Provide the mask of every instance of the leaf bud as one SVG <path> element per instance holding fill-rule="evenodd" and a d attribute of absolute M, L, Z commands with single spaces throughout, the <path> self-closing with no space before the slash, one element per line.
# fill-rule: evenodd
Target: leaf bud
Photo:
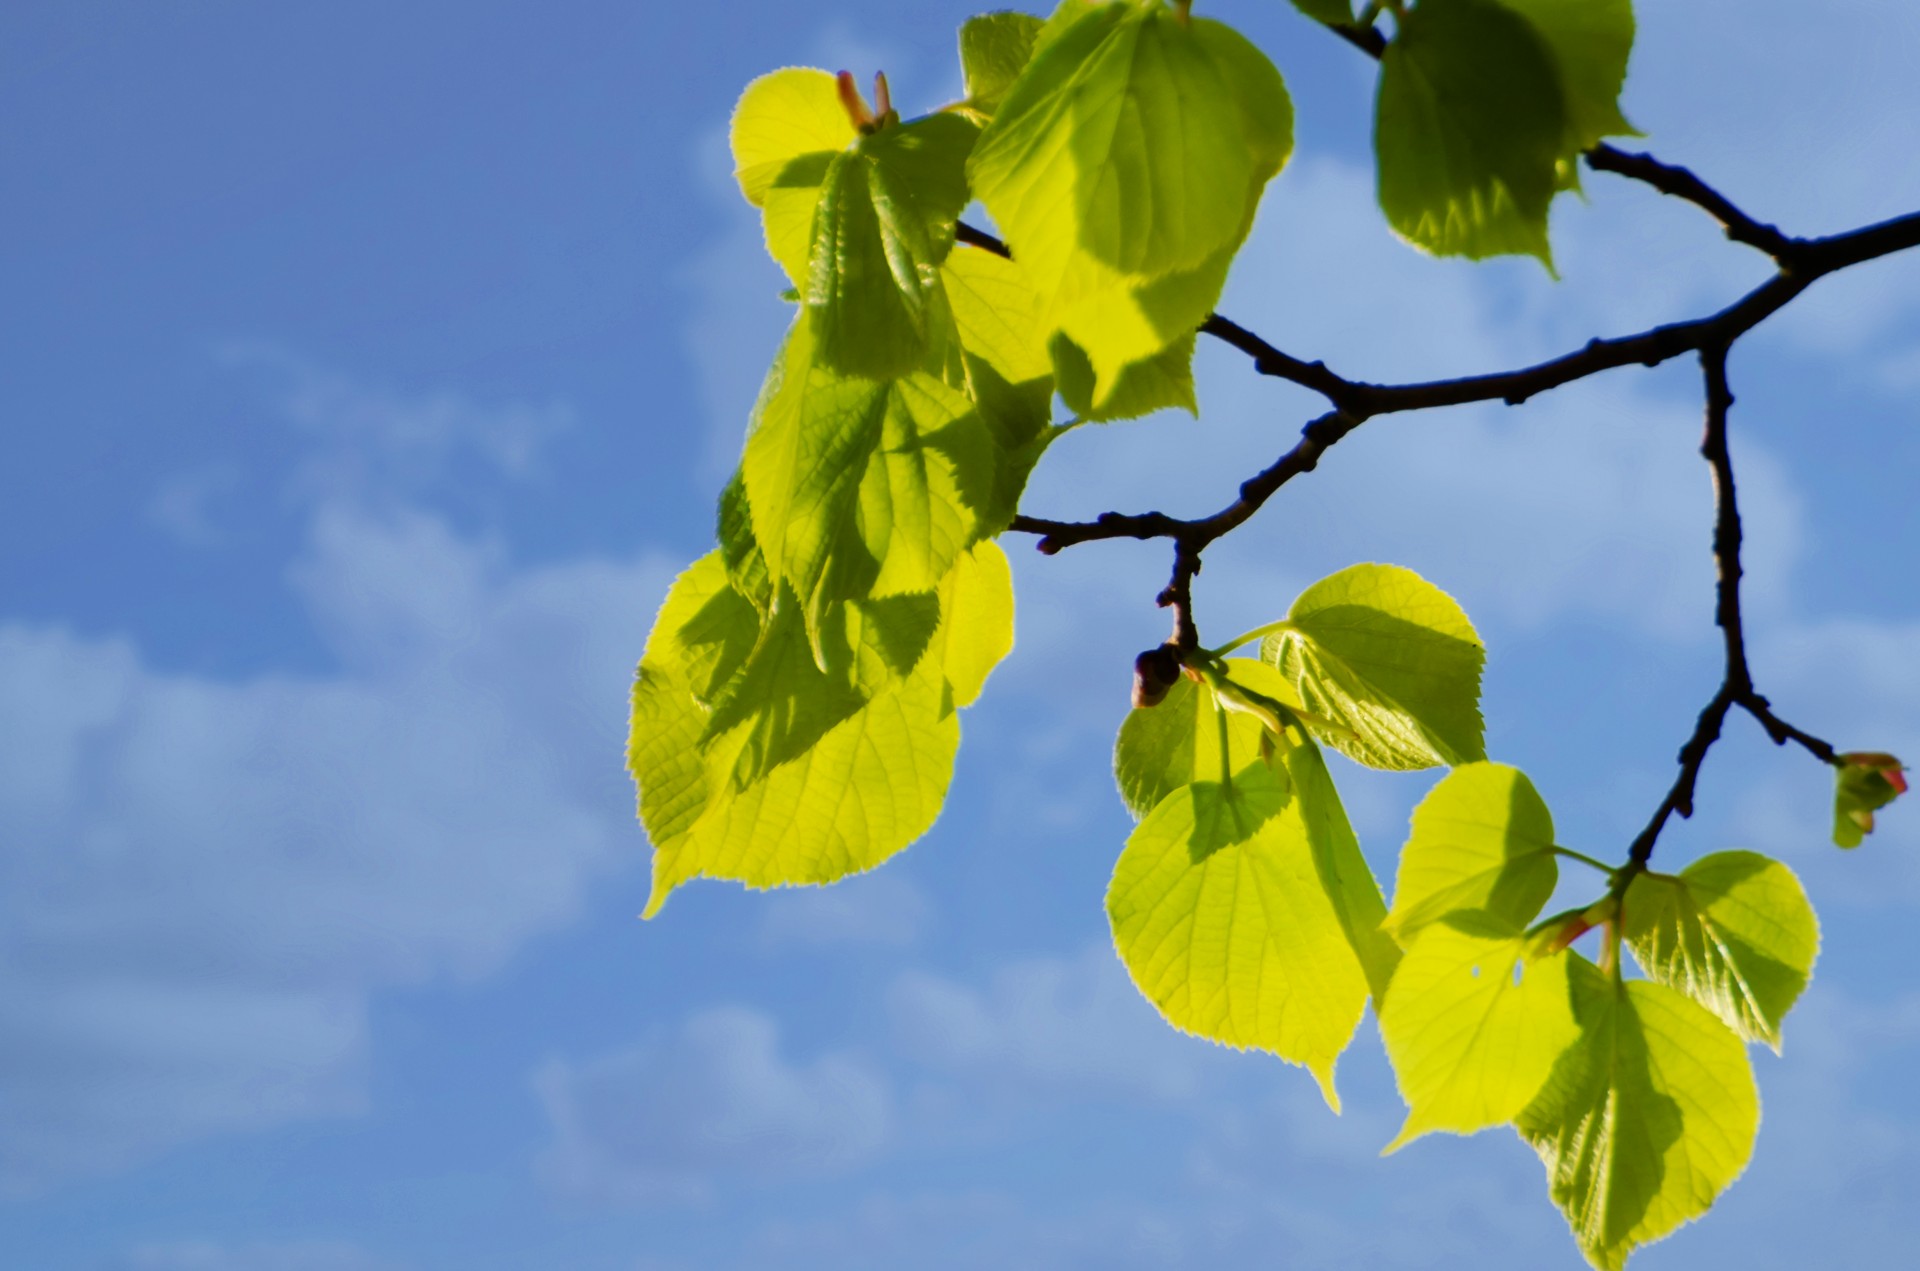
<path fill-rule="evenodd" d="M 1178 680 L 1182 671 L 1182 660 L 1178 649 L 1168 643 L 1141 653 L 1136 657 L 1131 698 L 1134 708 L 1144 708 L 1158 705 Z"/>

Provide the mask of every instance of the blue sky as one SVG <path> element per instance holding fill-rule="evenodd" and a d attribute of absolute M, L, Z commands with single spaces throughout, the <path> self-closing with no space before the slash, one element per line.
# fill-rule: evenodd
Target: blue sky
<path fill-rule="evenodd" d="M 951 34 L 968 10 L 938 5 L 110 4 L 22 0 L 0 10 L 0 411 L 0 1250 L 35 1271 L 678 1271 L 692 1268 L 1577 1266 L 1532 1155 L 1508 1133 L 1422 1143 L 1379 1161 L 1402 1111 L 1369 1021 L 1340 1068 L 1347 1113 L 1331 1117 L 1301 1071 L 1174 1036 L 1130 987 L 1109 949 L 1099 897 L 1128 827 L 1107 768 L 1133 653 L 1161 637 L 1162 548 L 1103 544 L 1042 560 L 1015 540 L 1020 645 L 970 713 L 949 809 L 931 835 L 878 873 L 826 891 L 767 895 L 698 883 L 645 925 L 646 853 L 620 763 L 625 691 L 654 608 L 675 571 L 707 547 L 716 495 L 783 320 L 778 278 L 728 177 L 724 121 L 744 82 L 783 63 L 886 70 L 908 108 L 934 106 L 957 87 Z M 1489 642 L 1489 750 L 1535 775 L 1569 844 L 1616 857 L 1667 786 L 1671 755 L 1718 676 L 1693 370 L 1619 371 L 1512 410 L 1484 407 L 1370 423 L 1210 558 L 1198 598 L 1206 631 L 1275 618 L 1304 583 L 1358 559 L 1406 563 L 1459 596 Z M 1368 65 L 1275 0 L 1218 3 L 1286 72 L 1301 117 L 1298 157 L 1273 186 L 1222 308 L 1291 351 L 1379 380 L 1500 368 L 1724 303 L 1766 272 L 1691 210 L 1604 175 L 1555 211 L 1559 284 L 1528 262 L 1434 262 L 1394 242 L 1371 202 Z M 1800 872 L 1825 922 L 1822 960 L 1778 1058 L 1755 1052 L 1766 1112 L 1754 1164 L 1708 1219 L 1636 1258 L 1646 1269 L 1893 1263 L 1920 1241 L 1909 1181 L 1920 1168 L 1920 1001 L 1908 917 L 1920 900 L 1920 815 L 1897 807 L 1859 853 L 1825 847 L 1827 774 L 1737 723 L 1663 861 L 1736 845 L 1779 854 Z M 1920 254 L 1825 282 L 1736 351 L 1734 441 L 1748 516 L 1751 642 L 1763 688 L 1787 717 L 1846 746 L 1920 754 L 1913 473 L 1920 470 Z M 1647 9 L 1624 106 L 1654 148 L 1793 232 L 1825 232 L 1920 208 L 1916 12 L 1884 0 L 1704 2 Z M 1212 347 L 1200 356 L 1203 414 L 1078 431 L 1048 455 L 1027 500 L 1042 515 L 1209 510 L 1285 444 L 1316 403 Z M 1383 881 L 1427 778 L 1341 768 L 1350 814 Z"/>

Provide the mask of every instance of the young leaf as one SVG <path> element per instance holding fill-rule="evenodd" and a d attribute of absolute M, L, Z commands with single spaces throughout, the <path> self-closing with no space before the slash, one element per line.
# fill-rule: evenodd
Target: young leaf
<path fill-rule="evenodd" d="M 1306 814 L 1302 800 L 1319 796 L 1290 788 L 1257 758 L 1234 773 L 1231 782 L 1203 781 L 1175 789 L 1137 826 L 1115 868 L 1106 903 L 1117 949 L 1136 986 L 1176 1028 L 1240 1048 L 1259 1048 L 1310 1070 L 1330 1105 L 1338 1107 L 1333 1065 L 1355 1031 L 1369 994 L 1367 969 L 1349 941 L 1347 929 L 1322 875 L 1323 858 L 1313 839 L 1327 811 Z"/>
<path fill-rule="evenodd" d="M 1122 272 L 1148 277 L 1196 265 L 1227 243 L 1237 231 L 1252 169 L 1241 120 L 1217 69 L 1184 22 L 1163 7 L 1115 3 L 1085 13 L 1038 51 L 1007 95 L 975 151 L 971 171 L 975 189 L 1046 294 L 1079 254 Z"/>
<path fill-rule="evenodd" d="M 1384 1151 L 1390 1153 L 1433 1130 L 1467 1134 L 1513 1120 L 1539 1093 L 1560 1056 L 1579 1034 L 1570 1003 L 1569 958 L 1565 953 L 1533 961 L 1525 959 L 1525 933 L 1519 923 L 1479 910 L 1460 910 L 1421 930 L 1399 965 L 1378 1015 L 1382 1037 L 1409 1114 L 1400 1132 Z"/>
<path fill-rule="evenodd" d="M 1558 870 L 1554 852 L 1554 829 L 1549 810 L 1523 772 L 1505 765 L 1481 762 L 1455 768 L 1434 787 L 1412 813 L 1410 837 L 1401 854 L 1392 910 L 1384 926 L 1405 945 L 1423 928 L 1458 910 L 1481 910 L 1521 928 L 1536 916 L 1556 887 Z"/>
<path fill-rule="evenodd" d="M 1561 1057 L 1541 1094 L 1520 1115 L 1515 1125 L 1547 1166 L 1550 1191 L 1589 1260 L 1604 1271 L 1620 1271 L 1632 1249 L 1660 1238 L 1702 1214 L 1742 1170 L 1751 1154 L 1759 1117 L 1758 1095 L 1744 1043 L 1718 1019 L 1680 993 L 1656 983 L 1613 981 L 1576 954 L 1569 954 L 1580 1037 Z"/>
<path fill-rule="evenodd" d="M 765 735 L 797 736 L 797 730 L 769 730 L 763 715 L 794 712 L 778 684 L 732 698 L 740 703 L 729 721 L 718 706 L 766 638 L 752 605 L 729 589 L 719 552 L 703 558 L 677 580 L 651 633 L 634 688 L 629 764 L 638 784 L 640 814 L 654 848 L 653 889 L 644 916 L 656 913 L 672 890 L 693 877 L 729 878 L 757 887 L 828 882 L 872 868 L 929 828 L 943 801 L 958 737 L 956 708 L 975 698 L 987 673 L 1012 645 L 1010 572 L 997 546 L 982 543 L 957 561 L 934 598 L 939 620 L 910 671 L 878 683 L 848 714 L 809 731 L 807 744 L 772 755 Z M 801 678 L 817 672 L 789 657 L 780 664 Z"/>
<path fill-rule="evenodd" d="M 1210 689 L 1184 677 L 1176 681 L 1159 705 L 1131 710 L 1119 730 L 1115 750 L 1115 774 L 1123 801 L 1136 819 L 1146 816 L 1173 791 L 1197 781 L 1218 780 L 1224 768 L 1220 747 L 1220 710 Z M 1226 659 L 1228 677 L 1250 689 L 1286 703 L 1293 701 L 1292 688 L 1269 667 L 1249 659 Z M 1225 717 L 1229 751 L 1236 763 L 1261 753 L 1262 722 L 1245 713 L 1228 713 Z"/>
<path fill-rule="evenodd" d="M 1905 771 L 1898 759 L 1888 753 L 1854 752 L 1838 756 L 1841 762 L 1836 768 L 1836 793 L 1833 841 L 1840 848 L 1858 847 L 1875 827 L 1874 813 L 1908 791 Z"/>
<path fill-rule="evenodd" d="M 1292 605 L 1285 629 L 1263 640 L 1260 655 L 1292 679 L 1307 710 L 1333 723 L 1316 734 L 1355 760 L 1378 768 L 1404 770 L 1474 761 L 1484 757 L 1479 697 L 1484 648 L 1463 611 L 1450 596 L 1408 569 L 1364 563 L 1347 568 L 1309 587 Z"/>
<path fill-rule="evenodd" d="M 1031 421 L 989 423 L 984 413 L 992 408 L 931 374 L 918 373 L 888 382 L 841 375 L 819 364 L 808 324 L 797 321 L 757 405 L 742 464 L 753 530 L 771 574 L 790 583 L 803 606 L 816 657 L 828 666 L 820 625 L 825 606 L 836 600 L 930 591 L 967 546 L 1004 528 L 1018 490 L 1009 488 L 1010 471 L 1022 478 L 1036 455 L 1004 453 L 1001 438 L 1029 429 Z"/>
<path fill-rule="evenodd" d="M 1677 876 L 1639 874 L 1623 897 L 1624 935 L 1637 961 L 1651 978 L 1681 992 L 1707 1008 L 1747 1040 L 1763 1041 L 1779 1052 L 1781 1021 L 1809 980 L 1819 944 L 1818 921 L 1799 881 L 1785 864 L 1748 851 L 1724 851 L 1699 859 Z"/>
<path fill-rule="evenodd" d="M 1558 185 L 1557 164 L 1565 154 L 1571 125 L 1559 76 L 1548 43 L 1529 21 L 1494 0 L 1424 0 L 1409 12 L 1383 56 L 1375 125 L 1379 202 L 1394 230 L 1416 245 L 1440 255 L 1464 255 L 1476 259 L 1502 253 L 1532 253 L 1552 268 L 1546 215 Z"/>
<path fill-rule="evenodd" d="M 1141 400 L 1189 404 L 1192 393 L 1184 362 L 1159 366 L 1155 384 L 1120 384 L 1126 372 L 1191 336 L 1217 300 L 1233 255 L 1249 229 L 1261 190 L 1290 153 L 1292 113 L 1283 83 L 1267 58 L 1230 28 L 1200 18 L 1187 23 L 1160 5 L 1115 4 L 1062 9 L 1043 32 L 1037 52 L 982 137 L 970 167 L 976 188 L 1032 277 L 1048 329 L 1064 333 L 1059 374 L 1084 418 L 1118 418 L 1137 413 Z"/>
<path fill-rule="evenodd" d="M 749 204 L 762 206 L 779 173 L 790 162 L 805 155 L 845 150 L 859 135 L 839 98 L 834 74 L 813 68 L 786 68 L 761 76 L 750 83 L 736 104 L 729 131 L 736 177 Z"/>
<path fill-rule="evenodd" d="M 965 161 L 978 129 L 957 115 L 942 114 L 861 137 L 854 147 L 833 156 L 826 169 L 813 219 L 805 299 L 822 365 L 845 375 L 889 380 L 921 369 L 940 370 L 951 339 L 952 322 L 938 267 L 952 246 L 955 220 L 967 200 Z"/>
<path fill-rule="evenodd" d="M 1164 408 L 1177 408 L 1199 416 L 1192 366 L 1197 336 L 1190 331 L 1152 356 L 1126 363 L 1103 384 L 1086 351 L 1063 331 L 1055 334 L 1050 346 L 1059 394 L 1069 410 L 1082 420 L 1097 422 L 1136 418 Z"/>
<path fill-rule="evenodd" d="M 974 16 L 962 25 L 959 36 L 960 52 L 968 106 L 979 113 L 991 116 L 1033 54 L 1035 41 L 1043 25 L 1042 19 L 1023 13 L 1003 11 Z"/>

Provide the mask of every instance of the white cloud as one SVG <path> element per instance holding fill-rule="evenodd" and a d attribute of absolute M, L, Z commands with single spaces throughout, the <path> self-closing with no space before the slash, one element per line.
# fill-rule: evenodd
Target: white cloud
<path fill-rule="evenodd" d="M 670 574 L 661 563 L 588 561 L 517 571 L 497 545 L 464 539 L 435 517 L 392 505 L 393 486 L 375 483 L 366 502 L 336 488 L 313 505 L 305 549 L 289 573 L 338 668 L 334 673 L 225 679 L 158 670 L 128 639 L 82 637 L 57 626 L 0 623 L 0 1003 L 11 1080 L 0 1110 L 0 1189 L 21 1190 L 116 1168 L 184 1141 L 363 1108 L 369 994 L 436 976 L 484 974 L 532 936 L 570 920 L 590 878 L 638 860 L 620 765 L 625 693 L 640 638 Z M 475 440 L 435 407 L 426 431 L 343 442 L 341 454 L 463 446 Z M 537 429 L 509 412 L 475 443 L 510 467 Z M 346 410 L 345 432 L 376 433 L 408 408 Z M 312 388 L 313 427 L 351 392 Z"/>
<path fill-rule="evenodd" d="M 884 1076 L 858 1054 L 830 1053 L 800 1065 L 782 1056 L 777 1025 L 767 1015 L 741 1008 L 715 1008 L 691 1018 L 674 1034 L 580 1062 L 551 1061 L 534 1080 L 552 1124 L 555 1139 L 540 1160 L 541 1175 L 565 1198 L 590 1205 L 674 1205 L 707 1203 L 727 1184 L 834 1175 L 868 1163 L 884 1148 L 893 1130 L 892 1094 Z"/>
<path fill-rule="evenodd" d="M 416 492 L 457 471 L 462 463 L 476 460 L 491 474 L 515 479 L 538 475 L 542 451 L 551 440 L 575 426 L 573 411 L 563 403 L 481 403 L 454 391 L 402 392 L 337 372 L 275 346 L 237 341 L 219 348 L 220 360 L 230 367 L 259 374 L 274 396 L 280 414 L 312 447 L 301 484 L 319 495 Z"/>
<path fill-rule="evenodd" d="M 15 1185 L 101 1168 L 199 1134 L 356 1107 L 367 992 L 447 971 L 475 974 L 570 915 L 588 878 L 620 859 L 619 772 L 620 706 L 634 641 L 666 576 L 657 566 L 577 565 L 509 577 L 497 561 L 424 517 L 389 523 L 336 507 L 321 518 L 300 577 L 350 670 L 332 678 L 267 677 L 239 683 L 154 672 L 125 641 L 87 641 L 57 629 L 0 627 L 0 711 L 8 720 L 0 815 L 6 839 L 0 981 L 14 1062 L 33 1076 L 0 1124 L 0 1177 Z"/>

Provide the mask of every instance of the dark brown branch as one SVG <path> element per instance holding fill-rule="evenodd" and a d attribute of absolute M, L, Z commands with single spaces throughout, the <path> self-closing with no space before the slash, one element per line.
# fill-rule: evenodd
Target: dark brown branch
<path fill-rule="evenodd" d="M 1242 483 L 1237 499 L 1210 516 L 1184 520 L 1156 512 L 1137 514 L 1105 513 L 1090 522 L 1067 522 L 1021 515 L 1014 518 L 1010 529 L 1041 536 L 1036 549 L 1049 555 L 1083 542 L 1120 538 L 1146 539 L 1165 538 L 1173 540 L 1177 548 L 1197 555 L 1213 542 L 1251 518 L 1267 500 L 1292 478 L 1315 468 L 1321 455 L 1358 425 L 1360 421 L 1335 410 L 1314 420 L 1303 429 L 1301 440 L 1260 473 Z"/>
<path fill-rule="evenodd" d="M 1603 142 L 1585 152 L 1585 160 L 1593 170 L 1621 175 L 1644 182 L 1664 194 L 1693 203 L 1713 216 L 1723 227 L 1729 240 L 1757 248 L 1785 266 L 1795 254 L 1800 243 L 1774 226 L 1751 217 L 1685 167 L 1667 164 L 1646 153 L 1625 152 Z"/>
<path fill-rule="evenodd" d="M 1920 246 L 1920 212 L 1849 233 L 1804 241 L 1792 272 L 1783 271 L 1719 313 L 1614 339 L 1596 339 L 1572 353 L 1516 371 L 1402 385 L 1374 385 L 1345 380 L 1319 363 L 1299 363 L 1228 320 L 1214 317 L 1204 329 L 1230 328 L 1229 342 L 1254 351 L 1260 369 L 1311 387 L 1333 400 L 1338 408 L 1308 425 L 1301 442 L 1241 487 L 1239 500 L 1211 516 L 1189 521 L 1156 512 L 1138 514 L 1106 513 L 1090 522 L 1067 522 L 1020 515 L 1011 525 L 1014 530 L 1041 535 L 1040 551 L 1050 554 L 1077 543 L 1116 538 L 1168 538 L 1200 548 L 1246 520 L 1278 488 L 1298 473 L 1311 470 L 1325 450 L 1367 419 L 1377 415 L 1495 400 L 1517 405 L 1542 392 L 1610 369 L 1635 364 L 1653 366 L 1685 353 L 1725 348 L 1790 302 L 1821 276 L 1871 259 Z M 1286 360 L 1286 369 L 1269 369 L 1268 357 Z"/>
<path fill-rule="evenodd" d="M 1759 721 L 1777 745 L 1792 739 L 1828 764 L 1836 761 L 1832 746 L 1780 720 L 1755 688 L 1746 649 L 1741 596 L 1743 534 L 1728 436 L 1728 417 L 1734 401 L 1727 377 L 1728 345 L 1716 344 L 1701 350 L 1706 402 L 1701 453 L 1711 467 L 1716 511 L 1712 543 L 1717 575 L 1715 620 L 1723 635 L 1724 669 L 1722 682 L 1699 716 L 1692 734 L 1679 753 L 1680 772 L 1659 807 L 1629 848 L 1629 871 L 1645 869 L 1661 831 L 1673 815 L 1691 818 L 1699 772 L 1731 709 L 1738 706 Z"/>
<path fill-rule="evenodd" d="M 1250 355 L 1260 373 L 1293 382 L 1320 394 L 1341 411 L 1359 421 L 1378 415 L 1497 400 L 1515 406 L 1538 394 L 1603 371 L 1636 364 L 1651 366 L 1714 345 L 1728 345 L 1778 311 L 1821 277 L 1856 264 L 1920 246 L 1920 212 L 1845 233 L 1821 238 L 1793 240 L 1789 266 L 1723 310 L 1702 318 L 1660 326 L 1628 336 L 1592 340 L 1579 349 L 1541 363 L 1511 371 L 1399 385 L 1384 385 L 1346 379 L 1318 361 L 1308 362 L 1289 355 L 1226 317 L 1211 314 L 1200 330 Z M 963 223 L 958 230 L 958 239 L 1005 256 L 1008 249 L 998 239 Z"/>

